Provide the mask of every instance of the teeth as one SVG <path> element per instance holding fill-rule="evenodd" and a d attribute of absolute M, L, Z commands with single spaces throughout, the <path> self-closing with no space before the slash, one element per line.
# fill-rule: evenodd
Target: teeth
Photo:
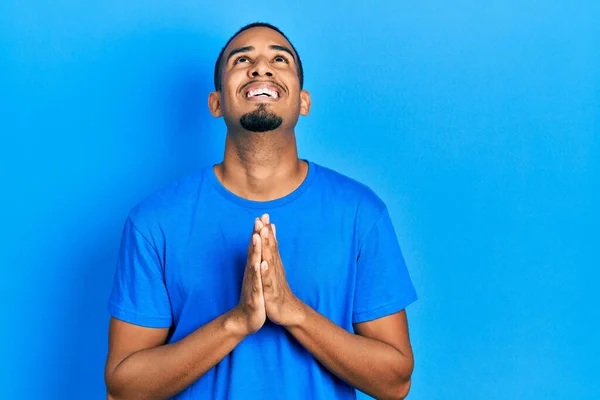
<path fill-rule="evenodd" d="M 266 88 L 257 88 L 259 89 L 252 90 L 247 93 L 247 98 L 263 94 L 266 94 L 274 98 L 278 98 L 278 94 L 276 91 Z"/>

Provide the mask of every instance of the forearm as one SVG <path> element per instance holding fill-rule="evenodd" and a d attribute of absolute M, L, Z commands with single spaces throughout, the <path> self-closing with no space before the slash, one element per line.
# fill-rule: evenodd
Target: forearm
<path fill-rule="evenodd" d="M 303 303 L 302 308 L 302 317 L 298 322 L 286 327 L 291 334 L 327 368 L 334 374 L 352 386 L 378 399 L 391 399 L 404 398 L 407 394 L 410 387 L 410 378 L 413 368 L 413 360 L 395 348 L 383 342 L 350 333 L 337 325 L 308 306 Z"/>
<path fill-rule="evenodd" d="M 110 399 L 165 399 L 173 396 L 190 385 L 218 363 L 237 346 L 245 336 L 239 324 L 236 312 L 233 310 L 218 317 L 177 342 L 143 350 L 132 354 L 119 363 L 111 373 L 107 374 L 106 381 Z"/>

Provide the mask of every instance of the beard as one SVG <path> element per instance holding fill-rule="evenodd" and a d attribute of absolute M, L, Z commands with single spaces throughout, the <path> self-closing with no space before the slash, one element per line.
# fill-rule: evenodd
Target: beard
<path fill-rule="evenodd" d="M 240 119 L 241 126 L 245 129 L 252 132 L 265 132 L 274 130 L 280 127 L 283 121 L 283 118 L 269 111 L 267 111 L 266 104 L 260 104 L 254 111 L 244 114 Z"/>

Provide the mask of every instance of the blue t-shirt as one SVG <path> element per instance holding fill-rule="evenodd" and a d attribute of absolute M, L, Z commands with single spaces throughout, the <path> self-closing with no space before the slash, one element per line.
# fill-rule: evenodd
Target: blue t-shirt
<path fill-rule="evenodd" d="M 298 298 L 344 329 L 353 332 L 353 324 L 375 319 L 400 311 L 417 299 L 389 214 L 383 202 L 367 186 L 310 161 L 307 178 L 294 192 L 280 199 L 264 202 L 250 201 L 237 196 L 223 187 L 209 167 L 149 196 L 132 210 L 125 223 L 109 309 L 111 316 L 133 324 L 150 327 L 172 327 L 168 342 L 175 342 L 234 307 L 238 303 L 248 249 L 255 218 L 267 212 L 277 227 L 278 246 L 290 287 Z M 286 329 L 267 321 L 259 331 L 246 337 L 229 355 L 174 399 L 352 399 L 356 398 L 355 390 L 323 367 Z"/>

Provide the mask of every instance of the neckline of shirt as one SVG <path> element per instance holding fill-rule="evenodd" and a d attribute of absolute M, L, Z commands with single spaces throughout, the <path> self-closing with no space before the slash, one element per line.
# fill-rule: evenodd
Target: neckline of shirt
<path fill-rule="evenodd" d="M 213 187 L 226 199 L 243 207 L 255 209 L 273 209 L 290 203 L 302 195 L 308 188 L 314 179 L 316 173 L 317 165 L 308 160 L 302 159 L 304 161 L 308 163 L 308 171 L 307 175 L 301 184 L 294 191 L 283 197 L 277 199 L 265 201 L 258 201 L 246 199 L 235 194 L 223 186 L 216 176 L 214 170 L 214 166 L 210 166 L 205 169 L 206 174 Z"/>

